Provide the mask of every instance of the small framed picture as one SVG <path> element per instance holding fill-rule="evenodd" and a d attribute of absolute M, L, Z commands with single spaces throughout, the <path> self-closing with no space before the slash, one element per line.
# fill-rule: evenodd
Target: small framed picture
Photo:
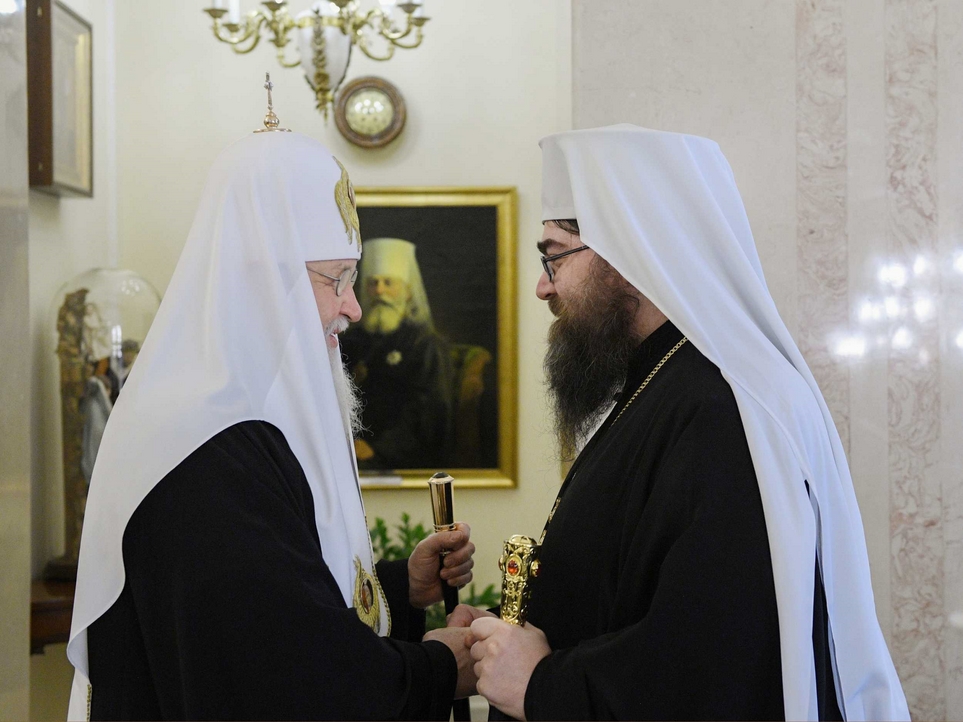
<path fill-rule="evenodd" d="M 56 195 L 93 196 L 92 47 L 92 28 L 90 24 L 58 0 L 27 0 L 28 115 L 29 127 L 29 182 L 32 189 Z"/>
<path fill-rule="evenodd" d="M 356 194 L 364 247 L 355 288 L 364 318 L 340 336 L 346 364 L 365 401 L 362 417 L 365 428 L 355 447 L 364 488 L 416 486 L 423 489 L 427 478 L 437 471 L 448 471 L 460 486 L 493 487 L 516 485 L 517 371 L 515 288 L 516 192 L 512 187 L 490 188 L 358 188 Z"/>

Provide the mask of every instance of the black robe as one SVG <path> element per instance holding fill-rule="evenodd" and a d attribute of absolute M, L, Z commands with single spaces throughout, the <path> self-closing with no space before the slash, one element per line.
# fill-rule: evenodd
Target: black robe
<path fill-rule="evenodd" d="M 424 633 L 424 613 L 409 606 L 406 562 L 379 563 L 376 569 L 390 605 L 393 638 L 378 638 L 346 604 L 325 562 L 316 529 L 313 497 L 301 467 L 278 428 L 263 422 L 244 422 L 225 430 L 199 448 L 156 485 L 132 515 L 122 539 L 126 581 L 121 597 L 87 630 L 93 719 L 448 719 L 457 672 L 453 654 L 439 642 L 415 643 Z"/>
<path fill-rule="evenodd" d="M 539 577 L 533 581 L 529 621 L 545 632 L 553 652 L 536 666 L 524 698 L 527 719 L 782 719 L 784 715 L 777 606 L 763 507 L 742 422 L 731 388 L 718 371 L 690 342 L 680 348 L 616 422 L 615 418 L 655 365 L 683 336 L 668 322 L 643 342 L 628 371 L 627 383 L 611 414 L 580 455 L 561 488 L 561 500 L 543 542 Z M 825 717 L 839 718 L 828 660 L 825 613 L 819 585 L 814 626 L 821 710 Z"/>
<path fill-rule="evenodd" d="M 341 336 L 341 348 L 353 377 L 364 397 L 363 423 L 365 427 L 360 436 L 374 451 L 374 458 L 359 461 L 359 468 L 366 470 L 390 470 L 410 468 L 443 468 L 448 465 L 453 439 L 453 376 L 450 346 L 443 337 L 429 328 L 406 320 L 394 332 L 386 334 L 370 333 L 360 326 L 353 327 Z"/>

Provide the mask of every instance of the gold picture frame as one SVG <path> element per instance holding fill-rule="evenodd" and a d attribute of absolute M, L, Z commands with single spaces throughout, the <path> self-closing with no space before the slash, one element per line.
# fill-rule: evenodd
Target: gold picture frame
<path fill-rule="evenodd" d="M 406 463 L 390 468 L 369 468 L 359 452 L 362 487 L 368 489 L 425 488 L 426 479 L 441 469 L 451 474 L 459 487 L 492 488 L 517 486 L 517 341 L 516 272 L 517 190 L 513 187 L 418 187 L 414 188 L 359 188 L 355 190 L 364 244 L 357 297 L 365 304 L 366 259 L 374 270 L 379 238 L 403 239 L 413 244 L 435 331 L 447 346 L 446 357 L 451 359 L 450 375 L 438 387 L 451 389 L 452 418 L 446 464 L 438 463 L 437 445 L 431 446 L 432 462 L 420 464 L 417 452 Z M 363 323 L 342 336 L 346 362 L 364 391 L 368 371 L 357 342 L 352 342 L 351 333 L 364 335 Z M 381 346 L 370 369 L 399 363 L 408 351 Z M 377 401 L 372 389 L 363 417 Z M 393 381 L 382 379 L 390 391 L 398 391 Z M 389 413 L 406 414 L 399 403 Z"/>

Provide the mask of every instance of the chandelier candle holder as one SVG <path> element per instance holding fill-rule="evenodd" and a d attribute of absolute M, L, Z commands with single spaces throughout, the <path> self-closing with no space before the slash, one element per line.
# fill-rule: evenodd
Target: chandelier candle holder
<path fill-rule="evenodd" d="M 358 0 L 321 0 L 294 17 L 289 13 L 287 0 L 265 0 L 258 9 L 242 15 L 239 0 L 217 0 L 212 0 L 213 6 L 203 10 L 212 18 L 212 30 L 217 40 L 229 44 L 238 55 L 254 51 L 264 36 L 276 47 L 278 63 L 287 68 L 301 67 L 308 83 L 315 93 L 318 110 L 327 118 L 335 93 L 345 78 L 352 49 L 355 45 L 370 59 L 385 61 L 393 57 L 396 48 L 411 49 L 418 47 L 424 38 L 422 28 L 429 18 L 424 15 L 423 0 L 379 0 L 378 7 L 367 10 L 360 9 Z M 288 47 L 293 41 L 297 44 L 298 57 L 288 58 Z"/>

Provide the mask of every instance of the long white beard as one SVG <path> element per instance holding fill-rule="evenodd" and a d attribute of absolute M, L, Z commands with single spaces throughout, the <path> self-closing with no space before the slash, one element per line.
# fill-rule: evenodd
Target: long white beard
<path fill-rule="evenodd" d="M 361 416 L 363 405 L 360 393 L 351 376 L 345 367 L 340 352 L 340 348 L 328 348 L 335 390 L 346 431 L 353 438 L 361 432 L 363 428 Z"/>
<path fill-rule="evenodd" d="M 362 323 L 366 331 L 377 334 L 388 334 L 398 329 L 404 318 L 404 306 L 392 304 L 383 300 L 372 304 L 370 309 L 366 310 L 363 316 Z"/>
<path fill-rule="evenodd" d="M 360 392 L 344 363 L 341 355 L 339 346 L 334 348 L 328 347 L 329 360 L 331 368 L 333 381 L 345 429 L 350 438 L 354 438 L 363 430 L 362 417 L 363 404 Z M 339 317 L 325 329 L 326 337 L 335 327 L 339 332 L 346 330 L 348 323 L 345 317 Z"/>

